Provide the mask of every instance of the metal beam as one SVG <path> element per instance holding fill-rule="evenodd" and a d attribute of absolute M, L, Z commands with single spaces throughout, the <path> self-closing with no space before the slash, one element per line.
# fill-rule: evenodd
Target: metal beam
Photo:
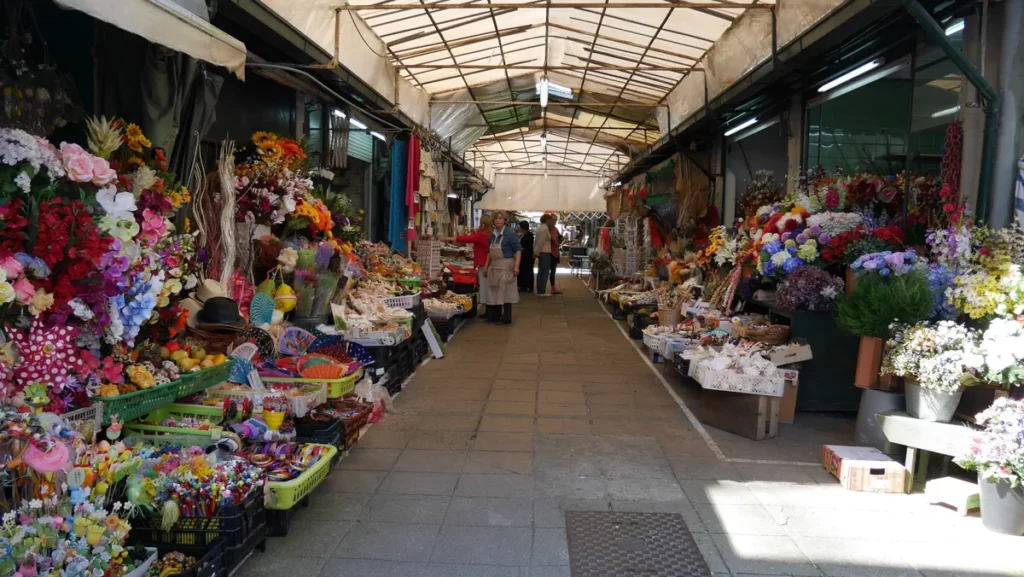
<path fill-rule="evenodd" d="M 558 65 L 546 67 L 542 64 L 538 65 L 483 65 L 461 64 L 442 65 L 438 64 L 402 64 L 395 65 L 395 69 L 454 69 L 477 70 L 501 70 L 570 71 L 588 70 L 601 71 L 624 71 L 628 72 L 661 71 L 684 73 L 695 71 L 701 71 L 704 69 L 687 66 L 656 66 L 652 65 L 638 66 L 578 66 Z"/>
<path fill-rule="evenodd" d="M 439 100 L 437 101 L 430 101 L 430 105 L 471 104 L 495 105 L 518 106 L 540 106 L 540 102 L 526 101 L 502 101 L 480 100 Z M 576 107 L 587 106 L 637 108 L 655 108 L 657 105 L 618 102 L 614 103 L 606 102 L 571 102 L 567 103 L 549 103 L 550 106 L 555 106 Z"/>
<path fill-rule="evenodd" d="M 728 4 L 704 2 L 667 2 L 610 2 L 606 4 L 590 2 L 549 2 L 525 4 L 510 2 L 496 2 L 489 4 L 460 4 L 448 3 L 422 4 L 380 4 L 362 5 L 346 4 L 335 7 L 336 9 L 346 11 L 414 10 L 426 10 L 430 12 L 441 10 L 539 9 L 590 9 L 613 8 L 636 9 L 688 9 L 705 10 L 709 9 L 722 10 L 774 9 L 774 5 L 750 4 Z M 715 16 L 726 16 L 720 14 Z"/>

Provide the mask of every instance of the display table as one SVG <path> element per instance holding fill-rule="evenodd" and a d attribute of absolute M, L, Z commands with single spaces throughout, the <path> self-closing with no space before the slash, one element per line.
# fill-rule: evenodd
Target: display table
<path fill-rule="evenodd" d="M 909 478 L 905 485 L 907 494 L 912 492 L 915 482 L 924 482 L 927 472 L 929 453 L 933 452 L 952 457 L 962 455 L 969 450 L 975 431 L 964 423 L 960 422 L 946 423 L 938 423 L 925 421 L 912 417 L 901 411 L 880 412 L 875 417 L 889 443 L 907 447 L 905 465 Z"/>
<path fill-rule="evenodd" d="M 774 302 L 750 301 L 746 312 L 765 312 L 774 323 L 790 325 L 790 340 L 803 339 L 812 346 L 813 360 L 801 364 L 800 373 L 800 384 L 796 407 L 797 411 L 857 412 L 860 402 L 861 391 L 853 385 L 859 343 L 859 339 L 841 330 L 836 324 L 834 314 L 808 311 L 791 311 L 780 308 Z"/>

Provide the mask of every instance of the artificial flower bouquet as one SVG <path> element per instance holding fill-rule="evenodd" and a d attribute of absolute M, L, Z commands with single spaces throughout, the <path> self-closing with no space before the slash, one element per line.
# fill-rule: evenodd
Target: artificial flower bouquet
<path fill-rule="evenodd" d="M 282 225 L 289 216 L 296 212 L 300 200 L 308 199 L 314 183 L 302 173 L 307 155 L 297 141 L 266 132 L 257 132 L 252 135 L 252 142 L 239 152 L 240 160 L 235 167 L 235 189 L 237 201 L 236 221 L 269 225 Z"/>
<path fill-rule="evenodd" d="M 1003 389 L 1021 385 L 1024 381 L 1024 328 L 1018 319 L 1008 319 L 996 318 L 991 321 L 988 327 L 981 335 L 976 350 L 976 354 L 971 357 L 971 361 L 968 365 L 971 375 L 971 379 L 979 384 L 989 384 L 996 385 Z"/>
<path fill-rule="evenodd" d="M 787 224 L 783 227 L 789 229 L 778 235 L 771 233 L 764 234 L 761 238 L 761 246 L 758 258 L 758 272 L 767 277 L 781 279 L 806 265 L 814 265 L 820 262 L 820 245 L 828 241 L 828 235 L 817 225 L 807 227 L 799 225 L 791 227 Z M 796 219 L 800 219 L 799 215 L 794 215 Z"/>
<path fill-rule="evenodd" d="M 34 499 L 18 509 L 4 513 L 0 527 L 0 577 L 22 576 L 51 577 L 103 577 L 113 567 L 124 563 L 125 540 L 131 527 L 126 518 L 131 512 L 131 506 L 126 508 L 118 501 L 108 508 L 102 501 L 68 499 L 60 495 L 47 499 Z"/>
<path fill-rule="evenodd" d="M 904 237 L 901 229 L 893 224 L 874 228 L 859 226 L 832 236 L 824 245 L 822 251 L 822 257 L 829 265 L 836 264 L 848 265 L 866 254 L 897 250 L 902 247 Z"/>
<path fill-rule="evenodd" d="M 887 342 L 882 368 L 883 373 L 891 373 L 895 375 L 916 380 L 916 384 L 924 389 L 951 394 L 957 392 L 966 384 L 970 384 L 968 369 L 977 363 L 978 347 L 976 334 L 966 327 L 951 321 L 940 321 L 936 323 L 920 323 L 913 325 L 896 325 L 891 328 L 892 336 Z"/>
<path fill-rule="evenodd" d="M 745 217 L 754 217 L 760 207 L 781 201 L 783 196 L 782 187 L 775 182 L 774 173 L 769 170 L 758 170 L 739 201 Z"/>
<path fill-rule="evenodd" d="M 1024 274 L 1020 268 L 1024 260 L 1024 230 L 1015 226 L 997 230 L 977 226 L 970 231 L 971 245 L 968 258 L 953 262 L 958 267 L 956 277 L 948 291 L 948 296 L 957 309 L 974 319 L 990 317 L 1013 317 L 1024 313 Z"/>
<path fill-rule="evenodd" d="M 822 269 L 814 267 L 802 267 L 797 269 L 782 281 L 778 286 L 777 299 L 779 306 L 791 310 L 828 311 L 836 309 L 838 296 L 843 293 L 844 281 Z"/>
<path fill-rule="evenodd" d="M 1024 483 L 1024 400 L 1017 400 L 1004 397 L 996 400 L 993 405 L 976 416 L 975 423 L 984 428 L 973 439 L 969 452 L 956 458 L 954 462 L 965 469 L 978 472 L 980 478 L 987 481 L 1008 483 L 1012 487 L 1017 487 Z"/>

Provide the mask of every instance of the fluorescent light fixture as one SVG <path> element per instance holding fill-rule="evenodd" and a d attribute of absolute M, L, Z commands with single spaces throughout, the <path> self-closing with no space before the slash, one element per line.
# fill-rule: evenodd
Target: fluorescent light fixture
<path fill-rule="evenodd" d="M 546 153 L 546 148 L 547 140 L 546 133 L 542 133 L 541 138 L 542 153 Z"/>
<path fill-rule="evenodd" d="M 612 185 L 613 187 L 617 187 L 621 186 L 621 182 L 619 181 L 615 181 Z"/>
<path fill-rule="evenodd" d="M 547 77 L 542 77 L 537 86 L 537 91 L 539 95 L 540 100 L 540 104 L 542 108 L 546 108 L 548 103 L 549 91 L 549 82 Z"/>
<path fill-rule="evenodd" d="M 387 142 L 386 141 L 386 139 L 384 135 L 380 133 L 375 131 L 371 131 L 370 134 L 372 136 L 379 139 L 379 140 Z"/>
<path fill-rule="evenodd" d="M 961 19 L 949 26 L 945 30 L 945 36 L 951 36 L 955 34 L 964 30 L 965 26 L 965 20 Z"/>
<path fill-rule="evenodd" d="M 449 198 L 453 199 L 457 199 L 460 197 L 456 194 L 454 193 L 450 193 L 446 196 Z"/>
<path fill-rule="evenodd" d="M 350 118 L 350 126 L 352 126 L 358 129 L 367 129 L 367 127 L 368 126 L 354 118 Z"/>
<path fill-rule="evenodd" d="M 337 117 L 343 118 L 347 118 L 346 117 L 345 113 L 338 109 L 334 109 L 333 111 L 333 115 Z"/>
<path fill-rule="evenodd" d="M 882 65 L 882 59 L 875 59 L 851 70 L 819 87 L 818 92 L 826 92 L 866 73 Z"/>
<path fill-rule="evenodd" d="M 555 84 L 556 83 L 548 82 L 548 93 L 562 98 L 569 99 L 573 98 L 573 92 L 571 88 Z"/>
<path fill-rule="evenodd" d="M 753 125 L 757 123 L 757 117 L 745 121 L 738 125 L 726 131 L 723 135 L 727 137 Z"/>
<path fill-rule="evenodd" d="M 951 115 L 957 113 L 961 107 L 958 105 L 953 107 L 937 111 L 930 116 L 933 118 L 939 118 L 945 116 Z"/>

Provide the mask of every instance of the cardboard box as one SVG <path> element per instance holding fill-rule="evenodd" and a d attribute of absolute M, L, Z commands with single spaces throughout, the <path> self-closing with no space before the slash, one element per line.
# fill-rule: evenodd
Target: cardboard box
<path fill-rule="evenodd" d="M 718 370 L 711 369 L 707 360 L 696 361 L 696 366 L 693 370 L 693 377 L 704 389 L 708 389 L 747 394 L 780 397 L 784 394 L 785 383 L 780 370 L 778 375 L 773 377 L 746 374 L 732 369 Z"/>
<path fill-rule="evenodd" d="M 700 406 L 698 412 L 698 418 L 703 424 L 754 440 L 760 440 L 776 437 L 778 433 L 779 398 L 767 396 L 703 389 L 700 396 Z"/>
<path fill-rule="evenodd" d="M 838 478 L 844 488 L 854 491 L 885 493 L 903 493 L 906 481 L 906 471 L 903 465 L 893 460 L 877 449 L 868 447 L 823 445 L 823 464 L 826 470 Z"/>
<path fill-rule="evenodd" d="M 807 361 L 812 359 L 812 351 L 810 345 L 804 340 L 795 341 L 800 344 L 797 346 L 790 346 L 777 352 L 770 353 L 769 360 L 777 366 L 782 366 L 800 362 Z"/>
<path fill-rule="evenodd" d="M 795 417 L 799 379 L 799 371 L 794 369 L 780 369 L 779 370 L 785 381 L 784 389 L 780 404 L 779 419 L 780 423 L 790 424 L 794 422 Z"/>

